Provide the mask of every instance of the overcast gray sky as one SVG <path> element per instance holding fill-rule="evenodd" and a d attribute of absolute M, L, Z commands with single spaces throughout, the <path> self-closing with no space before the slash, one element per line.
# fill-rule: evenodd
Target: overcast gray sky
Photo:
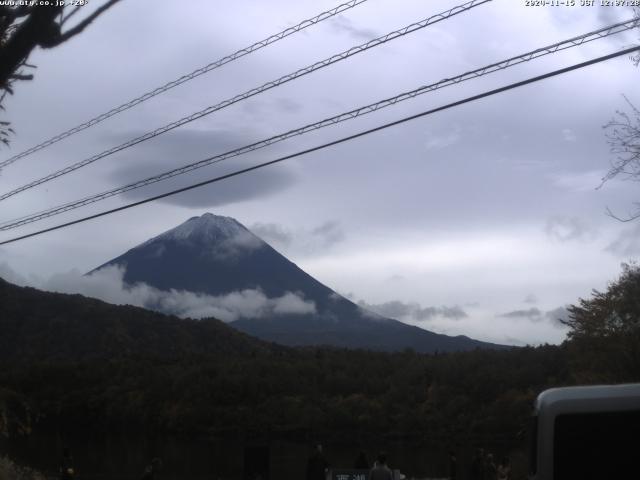
<path fill-rule="evenodd" d="M 26 278 L 46 278 L 76 269 L 85 272 L 192 216 L 208 212 L 235 217 L 316 278 L 341 293 L 387 315 L 438 332 L 512 344 L 560 342 L 566 333 L 555 322 L 563 308 L 617 277 L 621 262 L 636 259 L 640 253 L 640 222 L 623 224 L 604 214 L 607 207 L 624 216 L 640 197 L 638 183 L 613 181 L 596 190 L 611 161 L 602 126 L 624 105 L 623 93 L 638 104 L 638 69 L 624 57 L 430 116 L 223 183 L 0 248 L 0 263 Z M 634 14 L 626 7 L 527 7 L 524 0 L 497 0 L 242 102 L 2 203 L 0 220 L 4 221 L 135 180 L 236 147 L 625 19 Z M 168 81 L 338 4 L 332 0 L 209 1 L 124 0 L 73 40 L 53 50 L 36 52 L 29 61 L 38 66 L 34 82 L 21 82 L 5 107 L 16 132 L 10 150 L 0 151 L 3 159 Z M 3 192 L 273 79 L 455 5 L 456 1 L 371 0 L 356 8 L 197 79 L 14 164 L 1 172 L 0 185 Z M 493 88 L 621 49 L 640 40 L 638 30 L 569 50 L 423 96 L 370 115 L 279 144 L 240 158 L 2 235 L 2 239 L 75 218 L 226 171 L 293 152 Z"/>

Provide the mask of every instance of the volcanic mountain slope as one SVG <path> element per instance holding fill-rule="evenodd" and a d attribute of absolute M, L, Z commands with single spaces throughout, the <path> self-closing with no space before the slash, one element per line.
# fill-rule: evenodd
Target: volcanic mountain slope
<path fill-rule="evenodd" d="M 113 265 L 124 269 L 124 281 L 129 285 L 143 283 L 164 291 L 186 291 L 219 298 L 247 291 L 259 291 L 270 299 L 278 299 L 273 308 L 259 316 L 241 315 L 229 324 L 234 327 L 259 338 L 287 345 L 329 345 L 339 347 L 393 351 L 408 348 L 423 352 L 468 350 L 478 348 L 501 348 L 502 346 L 482 342 L 463 336 L 453 337 L 434 333 L 368 312 L 316 280 L 298 267 L 234 219 L 207 213 L 199 217 L 193 217 L 179 226 L 149 240 L 99 267 L 94 272 Z"/>

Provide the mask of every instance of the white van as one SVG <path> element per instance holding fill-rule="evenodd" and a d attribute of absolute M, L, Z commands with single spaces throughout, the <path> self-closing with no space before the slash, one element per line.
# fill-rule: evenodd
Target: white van
<path fill-rule="evenodd" d="M 532 425 L 532 436 L 530 456 L 530 480 L 575 480 L 640 479 L 640 384 L 616 385 L 555 388 L 544 391 L 537 397 Z"/>

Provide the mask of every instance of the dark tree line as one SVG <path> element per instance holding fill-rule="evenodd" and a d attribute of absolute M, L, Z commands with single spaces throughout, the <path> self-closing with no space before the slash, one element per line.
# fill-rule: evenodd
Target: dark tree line
<path fill-rule="evenodd" d="M 230 435 L 311 438 L 320 437 L 349 440 L 377 436 L 444 442 L 494 438 L 515 441 L 523 430 L 536 393 L 544 388 L 567 383 L 565 348 L 552 346 L 501 352 L 481 351 L 433 356 L 407 352 L 392 354 L 350 350 L 311 349 L 280 354 L 264 353 L 249 357 L 190 357 L 174 360 L 129 357 L 113 361 L 34 363 L 26 365 L 3 365 L 0 384 L 21 394 L 41 428 L 75 427 L 109 431 L 127 430 L 226 436 Z"/>

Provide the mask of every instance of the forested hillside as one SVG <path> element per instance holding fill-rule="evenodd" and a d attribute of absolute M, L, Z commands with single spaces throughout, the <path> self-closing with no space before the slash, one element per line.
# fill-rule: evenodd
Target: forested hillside
<path fill-rule="evenodd" d="M 46 292 L 26 287 L 19 287 L 0 280 L 0 360 L 77 362 L 93 359 L 112 360 L 123 357 L 137 356 L 160 358 L 182 357 L 193 354 L 219 355 L 226 354 L 247 354 L 257 350 L 279 348 L 243 334 L 215 319 L 195 320 L 184 320 L 132 306 L 117 306 L 79 295 L 70 295 Z"/>
<path fill-rule="evenodd" d="M 514 442 L 521 438 L 536 394 L 547 387 L 577 383 L 639 381 L 638 300 L 627 296 L 636 292 L 640 274 L 629 266 L 621 278 L 606 291 L 573 307 L 570 341 L 562 345 L 426 355 L 409 351 L 391 353 L 325 348 L 285 348 L 254 340 L 214 320 L 197 322 L 169 317 L 130 307 L 116 307 L 78 296 L 51 294 L 2 283 L 0 289 L 1 328 L 0 405 L 5 413 L 4 431 L 25 432 L 32 428 L 70 429 L 90 426 L 95 431 L 157 431 L 222 436 L 292 436 L 298 438 L 362 438 L 367 436 L 408 437 L 437 442 L 473 442 L 488 438 Z M 597 327 L 595 313 L 610 321 Z M 620 318 L 610 322 L 617 311 Z"/>

